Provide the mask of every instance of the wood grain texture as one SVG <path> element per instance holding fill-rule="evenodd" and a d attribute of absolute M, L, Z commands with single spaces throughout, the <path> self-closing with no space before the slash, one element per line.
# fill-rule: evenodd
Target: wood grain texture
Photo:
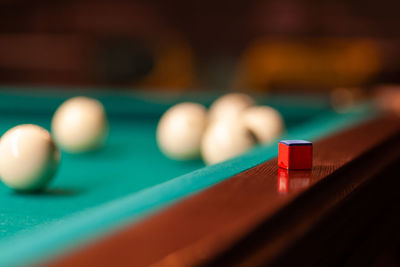
<path fill-rule="evenodd" d="M 309 172 L 278 172 L 277 161 L 273 159 L 237 175 L 186 199 L 138 223 L 133 224 L 113 234 L 48 263 L 47 266 L 81 266 L 104 265 L 133 266 L 159 265 L 164 266 L 213 265 L 218 266 L 241 265 L 250 265 L 254 266 L 267 264 L 290 265 L 294 262 L 317 265 L 325 259 L 329 259 L 333 262 L 343 255 L 343 248 L 347 248 L 368 227 L 363 225 L 363 219 L 373 221 L 377 209 L 389 201 L 390 194 L 385 195 L 383 186 L 397 180 L 390 179 L 390 174 L 400 157 L 400 122 L 398 118 L 384 117 L 355 127 L 314 143 L 313 171 Z M 379 192 L 378 200 L 370 197 Z"/>

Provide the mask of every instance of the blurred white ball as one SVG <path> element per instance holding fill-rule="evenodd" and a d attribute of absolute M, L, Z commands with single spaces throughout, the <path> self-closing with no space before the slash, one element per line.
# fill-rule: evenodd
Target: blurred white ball
<path fill-rule="evenodd" d="M 220 121 L 215 121 L 208 126 L 206 131 L 202 140 L 201 148 L 203 160 L 207 164 L 215 164 L 239 155 L 252 148 L 255 143 L 255 139 L 240 121 L 230 120 L 218 120 Z"/>
<path fill-rule="evenodd" d="M 258 142 L 263 144 L 267 144 L 273 141 L 283 133 L 285 128 L 283 119 L 279 112 L 272 107 L 264 106 L 254 106 L 246 109 L 240 114 L 240 119 L 244 126 L 254 134 Z"/>
<path fill-rule="evenodd" d="M 157 142 L 160 149 L 165 155 L 173 159 L 180 160 L 185 160 L 199 158 L 200 156 L 200 148 L 201 140 L 207 124 L 207 111 L 205 107 L 197 103 L 185 102 L 176 105 L 167 110 L 161 118 L 158 125 L 156 134 L 157 138 Z"/>
<path fill-rule="evenodd" d="M 64 150 L 68 152 L 75 153 L 84 152 L 99 148 L 104 145 L 108 132 L 108 122 L 103 105 L 97 100 L 86 97 L 74 97 L 62 103 L 55 113 L 52 120 L 52 133 L 57 144 Z"/>
<path fill-rule="evenodd" d="M 255 104 L 255 101 L 249 96 L 245 94 L 241 93 L 231 93 L 222 96 L 213 102 L 210 108 L 209 113 L 209 121 L 212 122 L 219 120 L 227 120 L 236 119 L 243 110 Z"/>
<path fill-rule="evenodd" d="M 48 131 L 39 126 L 30 124 L 23 124 L 10 129 L 1 137 L 0 144 L 0 172 L 1 180 L 8 186 L 18 191 L 35 191 L 44 188 L 54 176 L 58 167 L 60 158 L 60 154 Z"/>

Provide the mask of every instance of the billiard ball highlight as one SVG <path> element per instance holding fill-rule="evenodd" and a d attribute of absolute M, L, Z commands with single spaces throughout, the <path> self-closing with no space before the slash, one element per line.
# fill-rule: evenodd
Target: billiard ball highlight
<path fill-rule="evenodd" d="M 214 101 L 210 108 L 209 113 L 209 121 L 211 122 L 221 120 L 227 120 L 236 119 L 242 111 L 251 106 L 255 105 L 255 101 L 249 96 L 245 94 L 241 93 L 231 93 L 222 96 Z"/>
<path fill-rule="evenodd" d="M 240 121 L 226 120 L 218 120 L 220 121 L 215 121 L 208 126 L 201 143 L 201 149 L 204 162 L 209 165 L 218 163 L 239 155 L 250 149 L 255 145 L 256 141 L 253 135 L 244 126 Z"/>
<path fill-rule="evenodd" d="M 44 188 L 55 175 L 60 159 L 60 154 L 48 131 L 36 125 L 26 124 L 14 127 L 7 131 L 0 139 L 0 172 L 1 180 L 9 187 L 18 191 L 36 191 Z"/>
<path fill-rule="evenodd" d="M 241 121 L 247 129 L 251 131 L 254 135 L 258 143 L 266 144 L 270 143 L 282 134 L 284 130 L 284 124 L 283 119 L 279 112 L 273 108 L 268 106 L 254 106 L 246 109 L 240 114 Z"/>
<path fill-rule="evenodd" d="M 58 108 L 53 117 L 52 122 L 52 133 L 57 144 L 64 150 L 71 153 L 85 152 L 96 149 L 104 145 L 108 132 L 108 122 L 103 105 L 97 100 L 86 97 L 75 97 L 66 101 Z"/>
<path fill-rule="evenodd" d="M 156 135 L 158 145 L 161 151 L 167 156 L 173 159 L 180 160 L 186 160 L 198 158 L 200 157 L 200 146 L 202 137 L 207 124 L 207 111 L 205 107 L 197 103 L 185 102 L 176 105 L 172 107 L 164 113 L 159 122 Z"/>

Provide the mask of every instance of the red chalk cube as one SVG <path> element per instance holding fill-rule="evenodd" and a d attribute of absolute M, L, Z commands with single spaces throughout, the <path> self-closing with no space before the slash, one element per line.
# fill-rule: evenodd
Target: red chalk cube
<path fill-rule="evenodd" d="M 287 169 L 303 170 L 312 169 L 312 143 L 308 141 L 300 140 L 283 140 L 285 141 L 280 141 L 279 146 L 278 162 L 278 166 L 282 168 Z"/>

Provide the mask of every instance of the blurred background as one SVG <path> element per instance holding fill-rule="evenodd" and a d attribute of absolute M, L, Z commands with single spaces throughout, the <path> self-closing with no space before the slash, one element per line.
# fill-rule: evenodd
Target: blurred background
<path fill-rule="evenodd" d="M 400 18 L 398 14 L 400 1 L 297 1 L 293 0 L 249 1 L 193 1 L 171 0 L 166 1 L 82 0 L 57 1 L 41 0 L 1 0 L 0 5 L 0 85 L 67 86 L 73 88 L 91 87 L 124 88 L 128 90 L 164 90 L 168 91 L 199 90 L 240 90 L 256 92 L 273 91 L 297 91 L 306 92 L 327 91 L 337 87 L 357 87 L 368 88 L 378 84 L 392 84 L 400 81 Z"/>

